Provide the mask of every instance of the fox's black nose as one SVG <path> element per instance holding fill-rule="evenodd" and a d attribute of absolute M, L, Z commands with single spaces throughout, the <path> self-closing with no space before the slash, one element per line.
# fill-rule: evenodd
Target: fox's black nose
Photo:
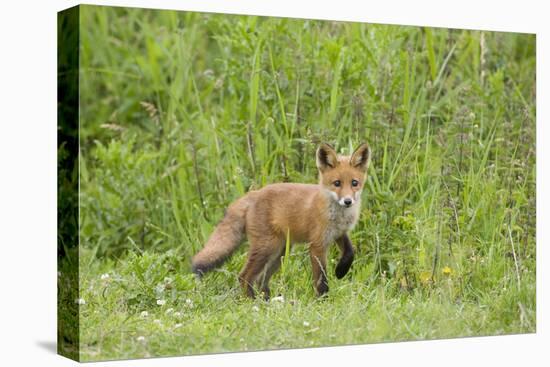
<path fill-rule="evenodd" d="M 344 198 L 344 203 L 346 206 L 350 206 L 352 204 L 352 200 L 350 198 L 346 198 L 345 200 Z"/>

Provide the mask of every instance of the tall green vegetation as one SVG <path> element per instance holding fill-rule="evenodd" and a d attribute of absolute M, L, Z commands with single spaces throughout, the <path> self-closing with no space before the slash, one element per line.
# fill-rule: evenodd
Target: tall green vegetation
<path fill-rule="evenodd" d="M 81 285 L 87 302 L 80 317 L 84 359 L 190 353 L 524 332 L 535 331 L 535 39 L 534 35 L 307 20 L 84 6 L 81 12 L 80 147 L 81 213 Z M 327 140 L 345 153 L 362 141 L 368 141 L 374 153 L 360 221 L 350 237 L 359 250 L 350 275 L 340 282 L 331 276 L 331 295 L 321 303 L 314 298 L 305 247 L 294 247 L 271 288 L 286 298 L 282 306 L 241 299 L 236 277 L 244 261 L 246 245 L 221 269 L 197 284 L 190 274 L 189 258 L 202 246 L 228 204 L 247 191 L 274 182 L 317 182 L 314 154 L 318 142 Z M 166 308 L 181 309 L 186 321 L 175 321 Z M 144 309 L 159 320 L 152 329 L 153 316 L 139 316 Z M 167 306 L 156 305 L 159 298 L 167 299 Z"/>

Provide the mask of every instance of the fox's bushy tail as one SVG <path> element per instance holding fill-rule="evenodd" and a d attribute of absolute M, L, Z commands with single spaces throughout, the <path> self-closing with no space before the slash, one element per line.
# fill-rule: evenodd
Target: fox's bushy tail
<path fill-rule="evenodd" d="M 224 217 L 214 230 L 203 249 L 198 252 L 192 259 L 192 271 L 199 276 L 209 271 L 222 264 L 238 247 L 241 243 L 245 232 L 246 213 L 248 208 L 249 201 L 246 195 L 229 206 Z"/>

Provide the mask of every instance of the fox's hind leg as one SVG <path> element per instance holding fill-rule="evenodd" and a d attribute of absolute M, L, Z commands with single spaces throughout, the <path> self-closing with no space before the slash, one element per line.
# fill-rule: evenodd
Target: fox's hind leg
<path fill-rule="evenodd" d="M 259 277 L 257 281 L 260 290 L 263 294 L 265 300 L 269 300 L 271 294 L 269 286 L 269 281 L 272 276 L 280 267 L 285 248 L 282 246 L 281 250 L 277 252 L 273 255 L 271 257 L 265 266 L 263 273 Z"/>
<path fill-rule="evenodd" d="M 271 262 L 278 250 L 275 246 L 275 241 L 271 239 L 266 240 L 265 238 L 261 239 L 249 238 L 250 244 L 250 248 L 247 262 L 240 274 L 239 278 L 241 285 L 247 296 L 255 298 L 254 283 L 260 280 L 260 275 L 265 272 L 272 270 L 271 275 L 276 269 L 271 268 L 277 264 Z M 266 277 L 261 283 L 262 287 L 264 286 Z"/>
<path fill-rule="evenodd" d="M 246 263 L 244 267 L 239 276 L 239 280 L 242 288 L 246 295 L 251 298 L 255 298 L 255 291 L 253 286 L 255 281 L 269 259 L 269 256 L 260 252 L 253 251 L 251 250 Z"/>
<path fill-rule="evenodd" d="M 347 234 L 344 235 L 336 239 L 336 241 L 340 249 L 342 254 L 340 259 L 336 267 L 335 272 L 337 278 L 340 279 L 345 276 L 348 272 L 352 264 L 354 257 L 354 249 L 352 244 Z"/>

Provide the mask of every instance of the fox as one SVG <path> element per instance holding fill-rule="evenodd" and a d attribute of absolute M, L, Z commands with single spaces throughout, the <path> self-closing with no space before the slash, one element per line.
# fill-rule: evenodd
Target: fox
<path fill-rule="evenodd" d="M 232 255 L 246 236 L 250 245 L 246 262 L 239 276 L 239 283 L 247 297 L 256 298 L 255 285 L 267 301 L 270 297 L 269 280 L 280 267 L 288 239 L 291 244 L 302 243 L 308 245 L 311 264 L 314 289 L 317 296 L 324 296 L 329 290 L 327 275 L 327 253 L 330 245 L 334 242 L 338 245 L 341 255 L 334 272 L 338 279 L 343 278 L 351 268 L 355 254 L 355 249 L 349 237 L 349 233 L 357 223 L 360 215 L 361 196 L 367 177 L 367 169 L 370 163 L 371 151 L 367 143 L 360 144 L 350 156 L 339 155 L 329 143 L 321 143 L 316 150 L 316 164 L 319 175 L 319 184 L 287 183 L 278 183 L 270 184 L 258 190 L 252 190 L 231 204 L 227 209 L 224 217 L 215 228 L 203 248 L 191 260 L 193 273 L 200 278 L 209 271 L 219 266 Z"/>

